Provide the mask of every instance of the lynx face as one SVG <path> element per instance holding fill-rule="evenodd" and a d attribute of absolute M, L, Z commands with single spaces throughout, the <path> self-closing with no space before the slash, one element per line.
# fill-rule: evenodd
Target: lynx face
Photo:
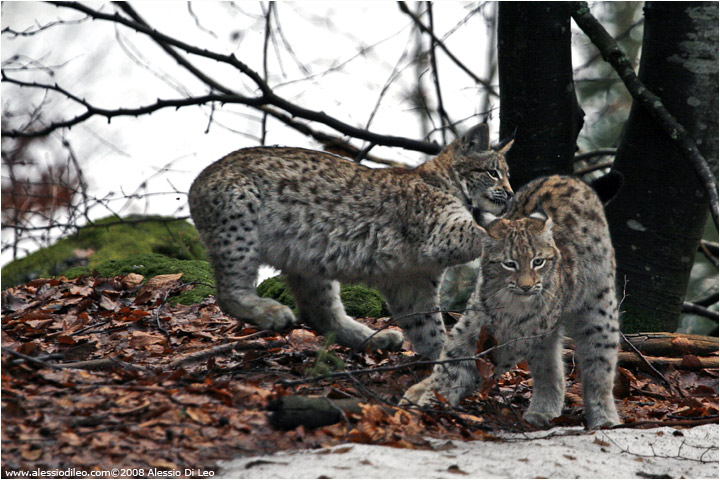
<path fill-rule="evenodd" d="M 472 211 L 477 221 L 482 212 L 487 212 L 498 215 L 504 212 L 513 196 L 513 192 L 509 182 L 509 170 L 504 155 L 512 146 L 512 141 L 506 143 L 496 149 L 489 146 L 489 139 L 486 126 L 482 125 L 471 130 L 462 138 L 455 154 L 456 160 L 452 167 L 459 179 L 466 198 L 467 207 Z"/>
<path fill-rule="evenodd" d="M 552 221 L 542 213 L 537 212 L 526 218 L 494 220 L 485 227 L 489 237 L 486 252 L 483 259 L 483 273 L 488 291 L 497 294 L 500 300 L 524 310 L 535 308 L 555 295 L 554 289 L 560 254 L 552 237 Z M 485 215 L 483 219 L 487 219 L 492 215 Z"/>

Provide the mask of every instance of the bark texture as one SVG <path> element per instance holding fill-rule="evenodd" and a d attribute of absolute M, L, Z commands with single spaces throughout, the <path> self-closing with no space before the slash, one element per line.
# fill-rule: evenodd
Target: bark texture
<path fill-rule="evenodd" d="M 615 200 L 606 208 L 618 264 L 618 278 L 621 285 L 626 282 L 622 321 L 624 331 L 675 331 L 696 252 L 708 214 L 708 198 L 693 168 L 674 144 L 642 106 L 634 102 L 618 151 L 613 169 L 622 173 L 625 183 Z M 716 177 L 718 170 L 718 4 L 714 2 L 647 2 L 645 9 L 645 25 L 639 80 L 659 98 L 668 110 L 692 136 Z"/>
<path fill-rule="evenodd" d="M 574 87 L 571 54 L 570 7 L 568 2 L 500 2 L 498 24 L 498 58 L 500 89 L 500 138 L 506 138 L 515 135 L 516 140 L 507 158 L 510 168 L 513 189 L 517 189 L 534 178 L 555 173 L 571 174 L 573 170 L 573 157 L 576 150 L 576 138 L 582 126 L 584 114 L 578 105 Z"/>

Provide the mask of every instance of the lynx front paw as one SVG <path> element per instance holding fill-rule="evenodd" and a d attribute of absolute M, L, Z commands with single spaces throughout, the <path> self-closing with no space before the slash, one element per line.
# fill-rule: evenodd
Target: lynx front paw
<path fill-rule="evenodd" d="M 555 416 L 549 413 L 541 412 L 528 411 L 523 415 L 523 419 L 529 423 L 537 427 L 545 427 L 549 426 L 552 420 Z"/>
<path fill-rule="evenodd" d="M 431 382 L 432 377 L 429 377 L 414 385 L 408 389 L 399 403 L 400 406 L 413 405 L 419 405 Z"/>
<path fill-rule="evenodd" d="M 371 349 L 376 349 L 396 351 L 401 349 L 404 339 L 402 332 L 395 330 L 385 329 L 374 334 L 366 343 Z"/>
<path fill-rule="evenodd" d="M 616 412 L 613 412 L 609 414 L 606 413 L 601 415 L 586 415 L 586 419 L 588 428 L 592 430 L 595 429 L 606 428 L 621 424 L 619 417 Z"/>
<path fill-rule="evenodd" d="M 253 321 L 259 328 L 276 331 L 282 331 L 295 325 L 297 321 L 291 309 L 274 301 L 270 301 L 256 307 L 255 317 Z"/>

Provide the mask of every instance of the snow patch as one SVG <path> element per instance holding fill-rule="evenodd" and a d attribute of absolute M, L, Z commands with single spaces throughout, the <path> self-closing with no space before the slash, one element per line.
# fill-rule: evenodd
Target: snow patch
<path fill-rule="evenodd" d="M 578 427 L 559 427 L 546 431 L 521 434 L 499 433 L 500 441 L 481 441 L 465 442 L 432 440 L 432 450 L 413 450 L 361 444 L 346 444 L 324 449 L 293 451 L 258 457 L 247 457 L 221 463 L 217 478 L 495 478 L 666 478 L 661 475 L 677 478 L 718 478 L 718 426 L 712 424 L 687 429 L 663 428 L 588 431 Z"/>

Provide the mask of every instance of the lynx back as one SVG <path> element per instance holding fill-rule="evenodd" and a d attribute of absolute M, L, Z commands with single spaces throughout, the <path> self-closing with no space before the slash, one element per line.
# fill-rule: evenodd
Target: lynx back
<path fill-rule="evenodd" d="M 188 195 L 192 216 L 206 246 L 215 273 L 218 303 L 225 312 L 265 329 L 281 330 L 297 322 L 291 310 L 271 299 L 258 297 L 254 288 L 259 264 L 268 264 L 283 271 L 297 303 L 300 319 L 322 334 L 333 332 L 340 343 L 352 347 L 400 348 L 403 335 L 391 329 L 376 332 L 347 316 L 339 297 L 339 281 L 365 284 L 379 288 L 415 350 L 433 359 L 439 355 L 446 333 L 437 306 L 438 283 L 445 267 L 470 261 L 481 254 L 484 232 L 473 218 L 485 212 L 500 214 L 512 196 L 504 154 L 509 144 L 497 151 L 490 148 L 487 126 L 481 124 L 453 142 L 434 158 L 414 169 L 371 169 L 330 154 L 297 148 L 264 147 L 239 150 L 207 167 L 194 182 Z"/>

